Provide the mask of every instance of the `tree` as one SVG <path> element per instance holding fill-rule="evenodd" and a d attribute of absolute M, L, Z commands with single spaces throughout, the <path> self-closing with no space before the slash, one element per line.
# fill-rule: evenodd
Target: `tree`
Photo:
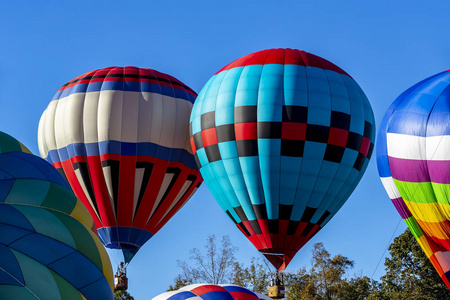
<path fill-rule="evenodd" d="M 221 242 L 221 247 L 217 249 L 215 235 L 212 235 L 207 238 L 207 242 L 204 247 L 207 253 L 203 254 L 197 247 L 190 251 L 190 259 L 194 260 L 196 267 L 190 267 L 186 261 L 178 261 L 178 266 L 182 269 L 182 273 L 175 278 L 175 284 L 173 287 L 195 283 L 206 282 L 214 284 L 224 283 L 228 283 L 232 281 L 234 276 L 234 269 L 236 265 L 235 254 L 238 248 L 233 246 L 230 240 L 229 236 L 223 236 Z"/>
<path fill-rule="evenodd" d="M 390 257 L 385 259 L 386 273 L 381 279 L 381 291 L 373 295 L 370 299 L 390 299 L 395 300 L 399 299 L 410 300 L 427 300 L 450 299 L 450 292 L 413 236 L 408 228 L 404 233 L 397 237 L 389 247 Z"/>
<path fill-rule="evenodd" d="M 114 300 L 134 300 L 134 297 L 130 295 L 127 291 L 123 290 L 119 290 L 114 292 Z"/>
<path fill-rule="evenodd" d="M 316 300 L 327 300 L 342 299 L 343 294 L 349 286 L 349 282 L 344 277 L 347 270 L 353 267 L 354 263 L 346 257 L 339 254 L 333 257 L 330 254 L 324 247 L 322 243 L 317 243 L 313 246 L 312 267 L 308 272 L 305 268 L 301 268 L 296 274 L 286 274 L 286 290 L 287 298 L 291 300 L 295 299 Z"/>
<path fill-rule="evenodd" d="M 379 291 L 379 283 L 376 281 L 371 279 L 366 276 L 359 275 L 349 279 L 345 282 L 342 290 L 340 294 L 340 298 L 338 299 L 345 300 L 362 300 L 369 299 L 369 296 Z"/>
<path fill-rule="evenodd" d="M 233 272 L 234 274 L 233 279 L 231 283 L 245 287 L 254 292 L 263 293 L 266 295 L 270 279 L 270 269 L 268 273 L 264 267 L 259 261 L 260 260 L 253 257 L 251 260 L 251 265 L 248 267 L 244 267 L 244 265 L 236 262 Z"/>

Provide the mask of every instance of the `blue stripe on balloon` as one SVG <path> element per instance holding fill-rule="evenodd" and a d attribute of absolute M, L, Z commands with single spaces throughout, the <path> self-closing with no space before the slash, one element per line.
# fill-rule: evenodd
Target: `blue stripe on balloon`
<path fill-rule="evenodd" d="M 79 84 L 74 86 L 57 92 L 51 100 L 56 100 L 78 93 L 84 93 L 115 90 L 116 91 L 146 92 L 151 93 L 155 93 L 188 101 L 194 104 L 195 98 L 190 96 L 185 90 L 149 82 L 117 81 L 104 81 L 100 82 L 95 82 Z"/>
<path fill-rule="evenodd" d="M 337 111 L 345 113 L 350 114 L 350 103 L 348 97 L 348 91 L 344 81 L 343 77 L 349 77 L 346 75 L 341 74 L 333 71 L 325 70 L 326 75 L 327 77 L 331 95 L 331 108 L 333 111 Z"/>
<path fill-rule="evenodd" d="M 15 179 L 6 179 L 0 181 L 0 203 L 5 201 L 5 200 L 9 193 L 14 183 Z"/>
<path fill-rule="evenodd" d="M 449 112 L 447 101 L 450 91 L 446 91 L 450 80 L 450 75 L 448 71 L 435 76 L 431 77 L 415 86 L 400 96 L 402 100 L 397 102 L 387 122 L 386 127 L 382 127 L 386 132 L 393 133 L 398 133 L 419 136 L 429 136 L 427 128 L 429 120 L 428 117 L 432 111 L 437 113 L 441 112 L 444 114 Z M 446 125 L 440 126 L 432 122 L 430 129 L 430 135 L 441 135 L 445 132 L 450 132 Z M 437 99 L 443 97 L 442 103 L 436 107 Z M 404 126 L 406 121 L 409 126 Z"/>
<path fill-rule="evenodd" d="M 203 294 L 200 296 L 198 296 L 204 300 L 234 300 L 234 299 L 228 292 L 224 291 L 212 291 L 214 292 L 210 292 Z"/>
<path fill-rule="evenodd" d="M 0 224 L 0 229 L 2 234 L 0 236 L 0 244 L 7 245 L 35 231 L 34 229 L 25 217 L 19 212 L 14 208 L 9 205 L 2 205 L 2 211 L 0 211 L 0 216 L 3 223 L 4 224 Z"/>
<path fill-rule="evenodd" d="M 105 295 L 110 296 L 112 293 L 107 280 L 100 269 L 94 264 L 84 255 L 77 251 L 66 256 L 47 265 L 51 269 L 80 291 L 86 299 L 93 299 L 101 293 L 98 291 L 104 291 Z M 79 274 L 83 274 L 83 276 L 79 276 Z"/>
<path fill-rule="evenodd" d="M 307 107 L 308 105 L 308 81 L 306 77 L 306 69 L 304 66 L 292 65 L 284 65 L 284 104 L 289 106 L 293 105 Z"/>
<path fill-rule="evenodd" d="M 243 175 L 239 158 L 233 158 L 224 160 L 223 159 L 224 166 L 226 170 L 229 180 L 232 186 L 235 193 L 237 199 L 245 214 L 250 221 L 256 219 L 252 206 L 252 205 L 247 188 Z M 232 207 L 238 207 L 237 205 Z"/>
<path fill-rule="evenodd" d="M 359 86 L 354 80 L 348 77 L 343 76 L 344 81 L 347 88 L 349 101 L 350 101 L 350 111 L 351 117 L 350 122 L 350 126 L 349 130 L 358 134 L 363 135 L 364 131 L 365 111 L 364 107 L 363 102 L 367 100 L 364 95 Z"/>
<path fill-rule="evenodd" d="M 53 182 L 71 191 L 71 189 L 63 177 L 49 163 L 34 155 L 22 152 L 8 152 L 0 155 L 0 170 L 8 170 L 8 174 L 16 178 L 40 179 Z"/>
<path fill-rule="evenodd" d="M 117 249 L 125 248 L 130 249 L 135 248 L 139 248 L 147 241 L 153 236 L 153 234 L 145 230 L 133 227 L 127 227 L 115 226 L 111 227 L 103 227 L 98 229 L 99 236 L 106 248 Z"/>
<path fill-rule="evenodd" d="M 380 125 L 377 140 L 376 146 L 377 158 L 377 164 L 378 170 L 380 177 L 390 177 L 391 175 L 388 159 L 387 148 L 387 139 L 386 135 L 393 115 L 398 105 L 408 97 L 412 93 L 416 90 L 420 89 L 424 85 L 426 85 L 428 81 L 443 78 L 450 76 L 449 72 L 443 72 L 423 80 L 411 87 L 405 91 L 398 97 L 394 101 L 389 107 L 384 116 Z M 391 130 L 389 127 L 389 132 L 393 132 Z"/>
<path fill-rule="evenodd" d="M 241 166 L 246 188 L 248 192 L 252 205 L 260 204 L 264 204 L 265 200 L 262 188 L 262 183 L 260 175 L 259 157 L 255 156 L 248 156 L 246 157 L 239 157 L 239 162 Z M 269 210 L 268 213 L 269 216 Z"/>
<path fill-rule="evenodd" d="M 4 245 L 0 244 L 0 285 L 16 285 L 20 286 L 25 284 L 21 269 L 15 256 L 9 248 Z"/>
<path fill-rule="evenodd" d="M 218 92 L 217 97 L 214 102 L 216 102 L 216 110 L 223 112 L 215 115 L 215 125 L 218 126 L 223 125 L 234 124 L 234 112 L 236 93 L 237 88 L 240 83 L 238 75 L 242 72 L 243 68 L 238 68 L 240 69 L 225 71 L 220 73 L 216 75 L 216 81 L 221 81 L 220 88 Z M 208 97 L 215 97 L 214 93 L 208 90 Z M 211 101 L 209 100 L 205 98 L 205 101 Z M 221 80 L 220 76 L 224 76 Z"/>
<path fill-rule="evenodd" d="M 446 135 L 450 135 L 450 126 L 447 124 L 450 124 L 450 84 L 445 89 L 439 96 L 430 115 L 427 123 L 426 134 L 427 137 L 434 136 Z"/>
<path fill-rule="evenodd" d="M 57 150 L 50 150 L 46 159 L 54 163 L 65 161 L 76 156 L 96 156 L 106 154 L 113 154 L 129 156 L 151 156 L 159 159 L 171 161 L 179 161 L 189 168 L 193 169 L 197 169 L 193 154 L 192 156 L 187 150 L 178 148 L 174 149 L 151 143 L 131 143 L 116 141 L 103 141 L 99 143 L 75 143 L 59 149 Z M 174 158 L 179 158 L 179 160 L 174 160 Z"/>
<path fill-rule="evenodd" d="M 172 295 L 165 300 L 183 300 L 196 297 L 198 296 L 192 292 L 188 291 L 178 291 L 173 295 Z"/>
<path fill-rule="evenodd" d="M 216 79 L 209 82 L 202 99 L 202 102 L 197 105 L 200 106 L 200 114 L 204 114 L 215 110 L 215 101 L 208 101 L 208 98 L 212 96 L 213 95 L 217 95 L 221 86 L 223 75 L 219 74 L 220 75 L 216 75 Z"/>
<path fill-rule="evenodd" d="M 270 64 L 268 65 L 264 65 L 262 69 L 259 81 L 259 89 L 257 93 L 257 122 L 282 122 L 283 93 L 284 87 L 283 83 L 284 69 L 284 65 L 276 64 Z"/>
<path fill-rule="evenodd" d="M 280 151 L 281 149 L 281 139 L 258 139 L 260 174 L 264 195 L 267 210 L 269 219 L 277 219 L 280 201 L 280 171 L 281 167 L 280 163 L 281 155 Z"/>
<path fill-rule="evenodd" d="M 331 185 L 335 177 L 339 164 L 337 163 L 326 161 L 322 161 L 322 165 L 315 184 L 311 197 L 308 202 L 309 207 L 317 208 L 321 208 L 325 211 L 332 202 L 330 198 L 326 199 L 325 197 L 327 192 Z M 316 223 L 318 222 L 310 221 Z"/>
<path fill-rule="evenodd" d="M 239 71 L 242 73 L 236 73 L 240 76 L 236 76 L 238 83 L 236 87 L 235 97 L 234 102 L 234 107 L 243 106 L 252 106 L 257 105 L 258 101 L 258 97 L 260 81 L 261 74 L 263 66 L 261 65 L 252 65 L 250 66 L 241 67 L 228 70 L 227 72 L 231 73 L 230 71 L 236 70 L 235 72 Z"/>
<path fill-rule="evenodd" d="M 223 160 L 231 158 L 237 158 L 238 156 L 236 141 L 230 141 L 226 142 L 218 143 L 218 146 L 221 157 Z"/>
<path fill-rule="evenodd" d="M 293 205 L 297 188 L 299 176 L 299 171 L 301 167 L 302 157 L 294 157 L 282 156 L 280 162 L 281 166 L 280 177 L 280 203 L 286 205 Z"/>
<path fill-rule="evenodd" d="M 202 167 L 200 171 L 204 180 L 206 177 L 208 184 L 208 188 L 223 211 L 228 211 L 232 216 L 237 223 L 242 222 L 234 210 L 228 199 L 228 195 L 225 195 L 224 191 L 220 185 L 214 173 L 212 166 L 214 163 L 210 164 L 207 164 Z"/>

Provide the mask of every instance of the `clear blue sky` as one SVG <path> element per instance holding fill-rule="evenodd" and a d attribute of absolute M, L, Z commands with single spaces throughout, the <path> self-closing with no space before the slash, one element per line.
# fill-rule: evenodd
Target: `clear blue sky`
<path fill-rule="evenodd" d="M 359 83 L 371 102 L 378 126 L 387 107 L 401 92 L 421 79 L 450 68 L 450 49 L 448 13 L 450 5 L 447 1 L 325 1 L 321 0 L 307 1 L 290 0 L 280 1 L 251 0 L 205 1 L 130 0 L 88 1 L 31 1 L 2 1 L 0 9 L 0 130 L 15 136 L 38 155 L 37 129 L 40 116 L 58 88 L 66 82 L 90 70 L 111 66 L 132 66 L 152 68 L 176 77 L 198 92 L 210 77 L 223 66 L 244 55 L 268 48 L 288 47 L 307 51 L 326 58 L 345 70 Z M 197 193 L 181 211 L 140 250 L 129 267 L 129 291 L 138 300 L 150 299 L 166 290 L 180 270 L 176 265 L 176 259 L 188 260 L 190 248 L 202 248 L 208 235 L 215 234 L 219 237 L 228 234 L 239 249 L 238 260 L 248 265 L 252 256 L 261 257 L 218 206 L 204 184 Z M 302 266 L 309 266 L 312 244 L 321 241 L 332 254 L 343 254 L 356 262 L 353 271 L 371 276 L 400 218 L 381 185 L 373 156 L 365 175 L 357 188 L 339 212 L 297 255 L 288 267 L 288 271 L 294 271 Z M 384 273 L 382 263 L 375 274 L 376 279 Z M 400 234 L 406 227 L 402 222 L 395 235 Z"/>

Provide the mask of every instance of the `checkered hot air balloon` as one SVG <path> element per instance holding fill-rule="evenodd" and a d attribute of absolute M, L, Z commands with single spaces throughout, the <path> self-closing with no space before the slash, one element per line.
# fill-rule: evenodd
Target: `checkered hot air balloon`
<path fill-rule="evenodd" d="M 186 202 L 195 192 L 202 181 L 189 145 L 189 135 L 188 131 L 189 117 L 196 93 L 176 78 L 154 70 L 131 67 L 111 67 L 89 72 L 70 81 L 60 88 L 41 117 L 38 138 L 40 154 L 65 175 L 75 193 L 87 207 L 95 221 L 99 235 L 106 247 L 114 249 L 121 249 L 128 263 L 142 245 L 154 235 Z"/>
<path fill-rule="evenodd" d="M 369 101 L 355 80 L 344 71 L 327 60 L 303 51 L 288 49 L 270 49 L 247 55 L 227 65 L 213 76 L 202 89 L 193 107 L 190 122 L 191 146 L 201 173 L 208 187 L 223 210 L 259 251 L 263 253 L 277 269 L 283 270 L 299 249 L 319 231 L 336 213 L 345 202 L 361 179 L 371 157 L 375 129 L 373 113 Z"/>
<path fill-rule="evenodd" d="M 388 109 L 381 123 L 378 137 L 377 152 L 377 160 L 379 175 L 386 190 L 393 203 L 446 285 L 450 288 L 450 201 L 449 197 L 450 181 L 450 71 L 445 71 L 430 77 L 414 85 L 399 96 Z"/>

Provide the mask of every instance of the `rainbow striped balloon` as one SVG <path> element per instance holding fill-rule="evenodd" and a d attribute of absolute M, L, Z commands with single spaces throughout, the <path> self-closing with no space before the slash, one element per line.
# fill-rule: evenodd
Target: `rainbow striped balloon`
<path fill-rule="evenodd" d="M 377 157 L 378 169 L 381 180 L 391 200 L 447 286 L 450 288 L 450 198 L 450 72 L 446 71 L 430 77 L 414 85 L 399 96 L 392 104 L 386 113 L 380 126 L 377 148 Z"/>

